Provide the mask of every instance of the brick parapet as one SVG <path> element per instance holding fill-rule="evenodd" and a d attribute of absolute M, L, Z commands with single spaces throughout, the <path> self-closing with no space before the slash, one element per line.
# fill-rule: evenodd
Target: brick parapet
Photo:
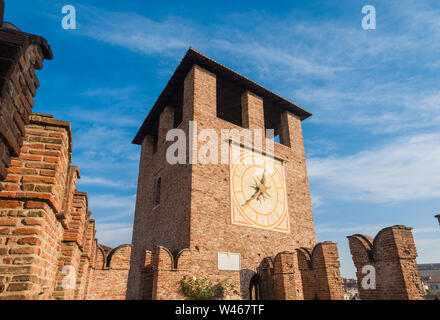
<path fill-rule="evenodd" d="M 348 237 L 349 241 L 350 249 L 356 269 L 359 292 L 361 299 L 390 300 L 394 299 L 403 300 L 418 300 L 423 299 L 425 293 L 419 275 L 416 262 L 417 252 L 411 230 L 411 228 L 404 226 L 392 226 L 381 230 L 374 239 L 370 237 L 362 235 L 353 235 Z M 365 266 L 370 266 L 374 271 L 376 288 L 364 288 L 362 282 L 367 273 L 362 271 Z"/>
<path fill-rule="evenodd" d="M 96 253 L 97 257 L 93 268 L 89 268 L 88 277 L 88 283 L 85 284 L 87 294 L 83 296 L 89 300 L 122 300 L 126 299 L 127 282 L 128 272 L 130 265 L 131 245 L 125 244 L 126 245 L 121 245 L 107 253 L 98 244 Z"/>
<path fill-rule="evenodd" d="M 25 33 L 5 22 L 0 28 L 0 181 L 6 178 L 7 172 L 6 170 L 9 166 L 11 157 L 18 157 L 23 142 L 24 132 L 24 126 L 29 123 L 29 115 L 34 104 L 33 98 L 40 84 L 34 70 L 42 68 L 42 61 L 45 59 L 52 59 L 52 52 L 46 40 L 37 36 Z M 0 191 L 2 186 L 0 182 Z"/>
<path fill-rule="evenodd" d="M 113 251 L 110 266 L 100 265 L 96 258 L 99 251 L 95 237 L 95 221 L 90 219 L 91 213 L 88 209 L 88 194 L 76 190 L 76 182 L 80 176 L 79 169 L 71 165 L 71 157 L 72 145 L 70 123 L 56 120 L 52 116 L 43 114 L 31 114 L 29 124 L 25 126 L 25 138 L 19 157 L 12 157 L 7 177 L 4 181 L 4 188 L 0 193 L 0 299 L 84 299 L 97 297 L 96 293 L 103 285 L 107 291 L 101 291 L 99 298 L 124 298 L 130 257 L 130 246 L 121 246 Z"/>
<path fill-rule="evenodd" d="M 244 128 L 253 129 L 260 129 L 264 130 L 265 128 L 264 116 L 263 99 L 249 91 L 245 91 L 242 95 L 242 120 Z"/>
<path fill-rule="evenodd" d="M 0 198 L 7 199 L 22 199 L 40 201 L 45 201 L 52 207 L 56 215 L 60 214 L 63 198 L 63 194 L 66 183 L 67 173 L 71 158 L 71 144 L 70 125 L 61 127 L 50 125 L 54 121 L 45 122 L 44 119 L 52 120 L 52 116 L 43 116 L 40 114 L 32 114 L 30 124 L 26 126 L 26 132 L 24 144 L 21 150 L 20 156 L 11 160 L 10 168 L 8 168 L 8 177 L 3 181 L 4 188 L 0 193 Z"/>

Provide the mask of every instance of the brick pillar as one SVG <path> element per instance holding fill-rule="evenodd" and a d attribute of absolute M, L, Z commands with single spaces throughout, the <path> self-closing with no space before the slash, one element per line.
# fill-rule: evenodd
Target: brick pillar
<path fill-rule="evenodd" d="M 265 129 L 264 116 L 263 99 L 260 97 L 248 91 L 245 91 L 242 96 L 242 122 L 244 128 L 253 129 Z"/>
<path fill-rule="evenodd" d="M 312 253 L 312 265 L 316 281 L 317 297 L 321 300 L 343 300 L 342 278 L 340 274 L 340 263 L 338 257 L 337 244 L 327 241 L 326 242 L 320 243 L 316 245 Z"/>
<path fill-rule="evenodd" d="M 322 300 L 343 300 L 343 295 L 342 280 L 339 269 L 340 265 L 336 243 L 326 241 L 318 244 L 312 250 L 305 248 L 297 249 L 299 266 L 301 273 L 305 300 L 311 300 L 315 299 Z"/>
<path fill-rule="evenodd" d="M 412 234 L 411 228 L 403 226 L 393 226 L 381 230 L 377 235 L 373 241 L 369 236 L 359 235 L 348 236 L 350 249 L 357 272 L 358 283 L 360 298 L 365 300 L 369 299 L 382 300 L 419 300 L 424 299 L 425 294 L 418 271 L 416 261 L 417 253 Z M 367 270 L 362 271 L 365 266 L 373 270 L 376 282 L 375 288 L 364 289 L 363 280 L 367 275 Z M 371 271 L 369 271 L 369 276 L 371 276 Z"/>
<path fill-rule="evenodd" d="M 187 75 L 184 81 L 184 90 L 183 113 L 183 121 L 186 122 L 195 119 L 214 117 L 217 117 L 217 110 L 216 75 L 204 69 L 197 65 L 194 65 L 190 72 Z"/>
<path fill-rule="evenodd" d="M 362 268 L 366 265 L 371 265 L 374 267 L 372 254 L 372 244 L 374 240 L 370 237 L 365 235 L 353 235 L 348 237 L 350 250 L 352 256 L 353 262 L 356 268 L 356 272 L 357 284 L 360 297 L 365 300 L 371 300 L 375 299 L 377 291 L 373 290 L 364 290 L 362 284 L 362 279 L 366 276 L 362 272 Z"/>
<path fill-rule="evenodd" d="M 312 268 L 312 254 L 310 249 L 304 248 L 296 248 L 298 259 L 298 264 L 301 275 L 303 290 L 304 300 L 311 300 L 318 299 L 317 292 L 314 270 Z"/>
<path fill-rule="evenodd" d="M 273 299 L 280 300 L 303 300 L 303 293 L 301 277 L 299 270 L 297 256 L 296 252 L 282 252 L 277 255 L 274 260 L 274 272 L 273 277 L 274 295 Z"/>
<path fill-rule="evenodd" d="M 145 261 L 143 266 L 142 275 L 142 292 L 141 299 L 144 300 L 152 300 L 153 296 L 154 271 L 152 257 L 153 259 L 153 254 L 150 250 L 146 250 L 145 255 Z"/>
<path fill-rule="evenodd" d="M 285 145 L 291 148 L 296 148 L 298 152 L 302 155 L 304 154 L 303 138 L 302 133 L 301 121 L 300 117 L 288 111 L 284 111 L 281 116 L 281 123 L 279 132 L 280 136 L 280 143 Z"/>
<path fill-rule="evenodd" d="M 186 124 L 190 121 L 194 121 L 194 119 L 210 119 L 217 117 L 217 103 L 216 80 L 216 75 L 204 69 L 195 64 L 185 77 L 184 83 L 183 106 L 183 130 L 188 130 L 188 148 L 187 152 L 189 164 L 197 160 L 197 133 L 200 127 L 189 130 Z"/>
<path fill-rule="evenodd" d="M 158 150 L 160 154 L 165 154 L 166 150 L 166 137 L 169 130 L 173 129 L 174 123 L 174 109 L 170 107 L 165 107 L 161 114 L 159 118 L 158 139 Z"/>

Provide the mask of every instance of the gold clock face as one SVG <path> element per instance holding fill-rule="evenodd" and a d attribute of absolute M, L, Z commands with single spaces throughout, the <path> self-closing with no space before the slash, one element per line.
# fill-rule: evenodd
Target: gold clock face
<path fill-rule="evenodd" d="M 232 220 L 233 224 L 245 225 L 253 227 L 283 232 L 289 232 L 289 224 L 287 211 L 287 198 L 286 194 L 283 163 L 279 160 L 268 157 L 260 153 L 253 152 L 241 146 L 231 144 L 231 186 Z"/>

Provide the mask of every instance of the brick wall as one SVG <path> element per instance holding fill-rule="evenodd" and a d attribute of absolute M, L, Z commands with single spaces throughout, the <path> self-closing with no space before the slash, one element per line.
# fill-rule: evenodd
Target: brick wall
<path fill-rule="evenodd" d="M 297 249 L 299 265 L 304 291 L 304 299 L 309 300 L 315 299 L 320 300 L 343 300 L 343 295 L 342 278 L 339 271 L 340 265 L 338 257 L 338 252 L 336 244 L 331 242 L 324 242 L 318 244 L 311 250 L 304 248 Z"/>
<path fill-rule="evenodd" d="M 0 13 L 1 17 L 0 30 L 0 191 L 2 188 L 1 180 L 6 178 L 6 169 L 10 166 L 11 157 L 16 157 L 20 154 L 20 149 L 23 143 L 25 125 L 29 123 L 29 115 L 34 104 L 33 98 L 40 84 L 34 70 L 42 69 L 42 63 L 44 59 L 52 59 L 52 54 L 51 49 L 46 40 L 38 36 L 25 33 L 5 22 L 3 24 L 3 9 Z"/>
<path fill-rule="evenodd" d="M 62 121 L 53 120 L 53 117 L 40 114 L 32 114 L 30 118 L 30 124 L 26 126 L 26 133 L 23 146 L 19 157 L 12 158 L 7 177 L 4 181 L 4 188 L 0 193 L 0 209 L 2 220 L 1 225 L 3 229 L 1 238 L 3 252 L 0 270 L 6 286 L 4 296 L 9 297 L 36 299 L 47 299 L 51 297 L 54 291 L 58 266 L 58 258 L 61 253 L 61 242 L 63 235 L 63 227 L 56 217 L 61 211 L 63 188 L 66 180 L 71 154 L 71 144 L 70 125 Z"/>
<path fill-rule="evenodd" d="M 0 193 L 0 299 L 125 299 L 131 246 L 127 245 L 121 246 L 113 250 L 107 255 L 102 254 L 95 238 L 95 221 L 90 219 L 91 213 L 88 209 L 88 194 L 76 190 L 76 183 L 80 175 L 79 169 L 71 165 L 72 140 L 70 123 L 54 119 L 51 115 L 32 113 L 29 122 L 25 127 L 25 134 L 19 157 L 11 157 L 11 162 L 7 170 L 7 176 L 3 183 L 4 188 Z"/>
<path fill-rule="evenodd" d="M 273 296 L 267 298 L 278 300 L 302 300 L 304 297 L 303 292 L 304 290 L 300 273 L 299 272 L 298 260 L 296 252 L 283 252 L 276 255 L 273 265 Z"/>
<path fill-rule="evenodd" d="M 123 300 L 126 298 L 127 280 L 130 263 L 131 245 L 122 245 L 110 251 L 107 255 L 101 248 L 98 253 L 97 263 L 94 269 L 93 274 L 90 291 L 86 298 L 89 300 Z"/>
<path fill-rule="evenodd" d="M 417 252 L 411 230 L 412 229 L 404 226 L 393 226 L 381 230 L 374 239 L 368 236 L 356 234 L 348 237 L 352 258 L 357 270 L 356 275 L 357 275 L 360 298 L 364 300 L 372 299 L 377 300 L 416 300 L 423 299 L 425 293 L 420 278 L 416 263 Z M 371 266 L 375 272 L 376 286 L 373 288 L 365 289 L 362 283 L 363 279 L 367 276 L 367 270 L 362 271 L 365 266 Z"/>
<path fill-rule="evenodd" d="M 312 251 L 302 248 L 292 252 L 281 252 L 273 258 L 266 258 L 261 261 L 256 273 L 251 270 L 241 270 L 240 275 L 247 278 L 244 284 L 248 293 L 250 280 L 256 277 L 259 286 L 258 293 L 260 300 L 311 300 L 315 299 L 332 300 L 343 300 L 342 279 L 339 272 L 339 262 L 336 244 L 329 242 L 319 243 Z M 149 300 L 185 299 L 179 282 L 184 276 L 193 277 L 206 277 L 206 273 L 199 268 L 194 268 L 194 261 L 198 261 L 200 253 L 195 250 L 185 249 L 175 255 L 166 248 L 158 246 L 152 251 L 146 251 L 143 269 L 142 299 Z M 234 278 L 229 277 L 227 281 L 244 291 L 243 283 L 234 282 Z M 214 283 L 226 280 L 223 276 L 211 277 L 209 279 Z M 237 299 L 241 297 L 225 297 Z M 249 293 L 245 298 L 250 299 Z"/>

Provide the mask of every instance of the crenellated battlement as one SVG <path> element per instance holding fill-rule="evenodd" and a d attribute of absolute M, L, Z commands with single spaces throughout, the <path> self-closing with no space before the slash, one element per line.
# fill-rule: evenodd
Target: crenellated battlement
<path fill-rule="evenodd" d="M 366 235 L 356 234 L 348 237 L 352 258 L 357 270 L 358 287 L 361 299 L 395 299 L 406 300 L 423 299 L 425 294 L 418 271 L 416 262 L 417 252 L 411 230 L 412 228 L 400 225 L 381 229 L 374 239 Z M 365 282 L 366 276 L 371 280 L 367 284 Z"/>
<path fill-rule="evenodd" d="M 104 255 L 95 238 L 95 221 L 90 219 L 92 214 L 88 207 L 88 193 L 77 191 L 76 185 L 80 175 L 79 168 L 71 165 L 72 139 L 70 123 L 54 119 L 51 115 L 32 113 L 29 122 L 25 127 L 25 133 L 19 157 L 12 157 L 7 176 L 2 183 L 4 188 L 0 192 L 0 299 L 125 299 L 126 279 L 130 263 L 131 245 L 122 245 Z"/>

